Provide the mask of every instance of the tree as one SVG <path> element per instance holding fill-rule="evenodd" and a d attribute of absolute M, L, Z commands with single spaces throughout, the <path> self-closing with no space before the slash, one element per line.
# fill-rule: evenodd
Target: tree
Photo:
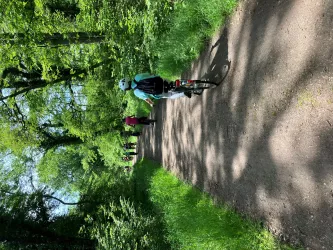
<path fill-rule="evenodd" d="M 46 186 L 42 186 L 33 180 L 34 175 L 28 171 L 22 171 L 23 174 L 11 176 L 12 184 L 8 184 L 8 178 L 2 167 L 0 190 L 0 224 L 7 225 L 0 228 L 0 241 L 11 248 L 20 248 L 65 249 L 94 249 L 95 242 L 83 236 L 78 234 L 80 226 L 84 223 L 84 218 L 74 214 L 60 215 L 55 215 L 53 211 L 59 207 L 59 203 L 66 205 L 76 205 L 81 202 L 67 202 L 55 196 L 55 191 Z"/>
<path fill-rule="evenodd" d="M 78 15 L 80 12 L 80 10 L 76 2 L 69 2 L 53 0 L 53 1 L 46 3 L 45 5 L 51 13 L 61 13 L 63 14 L 65 18 L 69 18 L 70 20 L 74 20 L 77 14 Z"/>
<path fill-rule="evenodd" d="M 0 228 L 0 242 L 12 249 L 22 249 L 22 247 L 30 249 L 40 248 L 45 249 L 95 249 L 95 242 L 87 238 L 79 237 L 77 233 L 81 224 L 83 223 L 83 220 L 78 218 L 74 221 L 75 217 L 71 216 L 64 218 L 64 216 L 52 218 L 48 217 L 42 221 L 38 221 L 39 217 L 29 217 L 23 207 L 17 207 L 11 210 L 10 214 L 5 207 L 1 207 L 0 221 L 1 225 L 7 225 Z M 44 202 L 40 200 L 36 207 L 37 208 L 43 206 Z M 65 225 L 67 228 L 66 232 L 65 230 Z M 68 231 L 69 227 L 72 231 Z"/>
<path fill-rule="evenodd" d="M 4 33 L 0 34 L 0 40 L 2 44 L 8 44 L 12 46 L 19 46 L 23 45 L 26 46 L 30 46 L 30 47 L 35 45 L 41 47 L 54 47 L 73 44 L 79 44 L 100 43 L 105 40 L 105 35 L 100 32 L 69 32 L 67 33 L 54 33 L 50 34 L 46 33 L 34 33 L 33 36 L 31 34 L 19 33 L 13 33 L 15 34 L 8 33 Z"/>

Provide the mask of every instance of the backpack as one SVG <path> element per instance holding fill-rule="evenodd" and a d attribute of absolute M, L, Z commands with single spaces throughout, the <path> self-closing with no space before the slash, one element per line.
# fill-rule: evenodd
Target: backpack
<path fill-rule="evenodd" d="M 163 80 L 161 77 L 157 76 L 151 78 L 141 79 L 140 81 L 136 81 L 134 78 L 134 82 L 138 85 L 133 89 L 138 89 L 142 91 L 147 94 L 158 95 L 163 93 Z"/>

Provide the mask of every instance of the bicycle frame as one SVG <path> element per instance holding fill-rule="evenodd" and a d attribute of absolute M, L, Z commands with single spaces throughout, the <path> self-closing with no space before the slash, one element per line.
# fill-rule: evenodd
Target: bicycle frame
<path fill-rule="evenodd" d="M 194 84 L 196 80 L 182 80 L 179 79 L 175 80 L 175 87 L 177 88 L 182 86 L 185 87 L 189 87 Z"/>

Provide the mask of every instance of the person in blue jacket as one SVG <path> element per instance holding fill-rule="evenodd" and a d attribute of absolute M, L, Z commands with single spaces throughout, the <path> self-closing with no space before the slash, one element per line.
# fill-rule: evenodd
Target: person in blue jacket
<path fill-rule="evenodd" d="M 153 103 L 152 99 L 156 99 L 167 98 L 174 99 L 179 98 L 185 96 L 191 98 L 191 93 L 175 92 L 169 90 L 167 91 L 163 91 L 162 93 L 156 94 L 148 93 L 141 89 L 137 88 L 137 83 L 141 80 L 153 78 L 157 79 L 161 79 L 160 83 L 157 84 L 163 84 L 163 79 L 158 76 L 149 74 L 150 73 L 142 73 L 136 75 L 132 81 L 128 78 L 124 78 L 119 81 L 119 86 L 121 90 L 126 91 L 130 90 L 134 90 L 134 94 L 139 98 L 146 101 L 150 106 L 153 106 L 154 102 Z"/>

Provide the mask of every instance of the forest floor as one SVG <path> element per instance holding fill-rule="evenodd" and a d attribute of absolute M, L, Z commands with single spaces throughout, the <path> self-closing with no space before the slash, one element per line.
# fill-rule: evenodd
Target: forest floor
<path fill-rule="evenodd" d="M 154 127 L 146 127 L 139 141 L 138 150 L 140 156 L 155 160 L 182 179 L 189 182 L 212 195 L 216 200 L 227 203 L 243 214 L 260 221 L 272 232 L 284 241 L 302 245 L 309 249 L 333 249 L 333 0 L 310 1 L 306 0 L 293 1 L 289 0 L 242 0 L 226 24 L 207 45 L 205 50 L 183 77 L 221 81 L 225 67 L 230 60 L 230 69 L 223 82 L 215 89 L 206 90 L 201 96 L 159 101 L 151 115 L 158 120 Z"/>

